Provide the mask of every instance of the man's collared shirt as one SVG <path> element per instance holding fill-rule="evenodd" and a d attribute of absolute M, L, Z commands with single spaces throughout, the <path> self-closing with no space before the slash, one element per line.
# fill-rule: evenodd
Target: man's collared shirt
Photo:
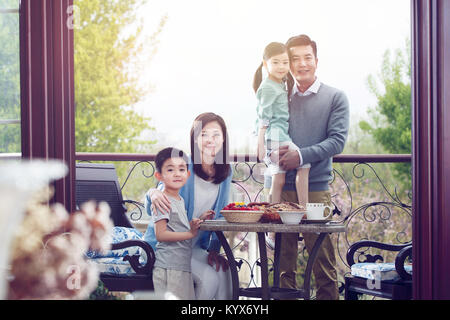
<path fill-rule="evenodd" d="M 310 95 L 314 93 L 315 94 L 319 91 L 321 83 L 317 77 L 315 81 L 304 93 L 303 93 L 299 91 L 297 84 L 295 84 L 292 90 L 291 97 L 289 98 L 291 98 L 296 94 L 298 94 L 300 96 L 306 96 Z"/>

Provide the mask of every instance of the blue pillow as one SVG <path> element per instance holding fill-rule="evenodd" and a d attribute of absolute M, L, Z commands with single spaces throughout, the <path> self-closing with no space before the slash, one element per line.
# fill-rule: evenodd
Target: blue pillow
<path fill-rule="evenodd" d="M 112 236 L 111 234 L 112 239 L 111 243 L 114 244 L 122 242 L 129 240 L 143 240 L 143 234 L 138 230 L 133 228 L 119 227 L 114 227 L 112 231 Z M 105 253 L 102 254 L 97 251 L 89 250 L 86 254 L 87 257 L 92 259 L 97 258 L 124 257 L 127 255 L 131 256 L 136 254 L 141 255 L 141 247 L 128 247 L 128 248 L 116 250 L 109 250 Z"/>

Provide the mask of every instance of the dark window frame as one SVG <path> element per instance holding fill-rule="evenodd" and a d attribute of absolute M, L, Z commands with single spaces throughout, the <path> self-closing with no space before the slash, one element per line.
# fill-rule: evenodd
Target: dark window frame
<path fill-rule="evenodd" d="M 20 0 L 20 45 L 21 67 L 21 119 L 22 141 L 22 158 L 27 159 L 57 159 L 65 162 L 69 170 L 67 176 L 54 183 L 55 195 L 53 201 L 63 204 L 72 213 L 75 209 L 74 191 L 75 167 L 74 102 L 73 31 L 67 27 L 68 14 L 66 9 L 73 4 L 73 0 Z"/>

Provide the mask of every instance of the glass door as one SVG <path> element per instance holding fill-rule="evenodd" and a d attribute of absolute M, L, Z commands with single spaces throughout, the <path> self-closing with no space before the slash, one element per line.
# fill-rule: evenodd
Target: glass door
<path fill-rule="evenodd" d="M 20 93 L 20 65 L 19 4 L 19 0 L 0 0 L 0 159 L 21 158 L 21 152 Z"/>

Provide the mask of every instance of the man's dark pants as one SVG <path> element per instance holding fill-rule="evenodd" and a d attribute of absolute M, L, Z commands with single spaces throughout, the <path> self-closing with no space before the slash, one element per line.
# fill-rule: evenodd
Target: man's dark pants
<path fill-rule="evenodd" d="M 315 262 L 313 268 L 313 273 L 315 277 L 317 292 L 316 296 L 318 300 L 339 300 L 337 277 L 335 251 L 329 234 L 327 234 L 320 248 Z M 282 234 L 280 265 L 280 285 L 284 288 L 296 288 L 296 278 L 298 247 L 298 234 Z M 331 195 L 330 191 L 321 191 L 317 192 L 309 192 L 309 203 L 323 203 L 332 207 L 331 199 Z M 308 252 L 311 252 L 318 235 L 313 233 L 305 233 L 303 236 Z M 297 202 L 297 195 L 295 191 L 283 191 L 282 196 L 282 201 Z"/>

